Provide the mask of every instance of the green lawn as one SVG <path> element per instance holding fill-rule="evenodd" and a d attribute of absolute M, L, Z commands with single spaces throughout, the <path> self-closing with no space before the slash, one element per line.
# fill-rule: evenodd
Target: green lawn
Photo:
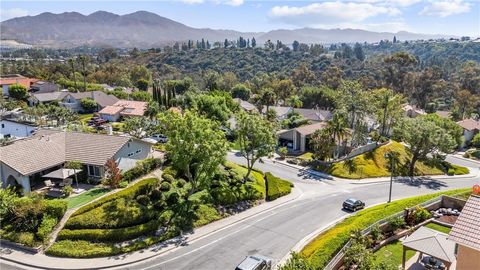
<path fill-rule="evenodd" d="M 238 141 L 236 140 L 232 142 L 231 141 L 230 146 L 232 150 L 236 150 L 238 151 L 240 150 L 240 146 Z"/>
<path fill-rule="evenodd" d="M 390 243 L 384 246 L 374 253 L 374 264 L 378 264 L 383 261 L 387 262 L 388 261 L 392 262 L 392 264 L 399 265 L 403 264 L 402 263 L 403 249 L 402 242 L 398 240 L 395 241 Z M 408 260 L 415 255 L 416 252 L 412 250 L 408 250 L 406 256 L 406 260 Z"/>
<path fill-rule="evenodd" d="M 350 160 L 336 163 L 323 170 L 334 176 L 350 179 L 360 179 L 365 178 L 390 176 L 391 172 L 389 166 L 389 162 L 385 155 L 386 153 L 393 152 L 398 153 L 398 158 L 399 162 L 395 165 L 395 171 L 397 175 L 407 175 L 408 171 L 408 162 L 411 157 L 411 155 L 403 144 L 394 141 L 389 144 L 382 146 L 374 150 L 355 157 Z M 415 167 L 415 175 L 440 175 L 445 173 L 440 166 L 430 166 L 418 160 Z M 469 174 L 467 167 L 454 166 L 449 164 L 449 168 L 452 168 L 455 174 Z"/>
<path fill-rule="evenodd" d="M 448 234 L 450 232 L 451 228 L 431 222 L 432 223 L 428 223 L 425 227 L 436 230 L 443 233 Z"/>
<path fill-rule="evenodd" d="M 79 115 L 80 120 L 81 122 L 86 124 L 88 121 L 89 120 L 93 117 L 94 114 L 92 113 L 88 114 L 83 114 Z"/>
<path fill-rule="evenodd" d="M 312 241 L 306 245 L 300 253 L 302 257 L 307 259 L 312 266 L 316 269 L 322 269 L 331 259 L 348 241 L 352 232 L 356 229 L 363 229 L 384 218 L 404 210 L 406 208 L 412 207 L 421 203 L 435 198 L 442 194 L 451 195 L 467 191 L 469 189 L 458 189 L 419 196 L 403 199 L 365 209 L 345 219 L 333 227 L 323 232 Z"/>
<path fill-rule="evenodd" d="M 109 192 L 111 190 L 107 188 L 94 188 L 92 189 L 87 191 L 79 195 L 65 199 L 67 201 L 68 205 L 68 209 L 72 209 L 78 207 L 87 203 Z"/>

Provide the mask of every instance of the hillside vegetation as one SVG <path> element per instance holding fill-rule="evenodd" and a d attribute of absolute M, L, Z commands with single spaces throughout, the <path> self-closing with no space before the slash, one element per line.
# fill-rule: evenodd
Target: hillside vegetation
<path fill-rule="evenodd" d="M 357 179 L 375 177 L 382 177 L 391 175 L 389 160 L 385 156 L 387 153 L 394 152 L 398 154 L 398 163 L 395 164 L 395 175 L 407 175 L 407 168 L 408 160 L 412 157 L 404 145 L 398 142 L 393 141 L 390 143 L 374 150 L 355 157 L 350 160 L 337 163 L 323 170 L 334 176 L 349 179 Z M 428 164 L 428 162 L 422 162 L 420 161 L 416 163 L 415 170 L 415 175 L 439 175 L 447 173 L 452 174 L 469 174 L 468 168 L 453 165 L 446 162 L 439 164 Z"/>

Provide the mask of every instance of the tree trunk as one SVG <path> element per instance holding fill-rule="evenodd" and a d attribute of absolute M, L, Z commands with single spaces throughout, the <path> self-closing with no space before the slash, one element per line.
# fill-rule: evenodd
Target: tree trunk
<path fill-rule="evenodd" d="M 388 107 L 385 107 L 384 112 L 382 125 L 381 134 L 382 136 L 386 136 L 385 132 L 386 122 L 387 115 L 388 109 Z"/>
<path fill-rule="evenodd" d="M 409 166 L 409 176 L 413 177 L 414 175 L 415 165 L 418 159 L 417 155 L 415 154 L 412 158 L 412 159 Z"/>

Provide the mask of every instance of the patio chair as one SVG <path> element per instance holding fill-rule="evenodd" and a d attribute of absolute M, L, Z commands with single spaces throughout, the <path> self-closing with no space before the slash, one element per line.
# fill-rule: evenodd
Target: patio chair
<path fill-rule="evenodd" d="M 45 186 L 49 188 L 54 187 L 55 187 L 55 186 L 54 182 L 53 184 L 51 180 L 45 180 L 44 182 Z"/>

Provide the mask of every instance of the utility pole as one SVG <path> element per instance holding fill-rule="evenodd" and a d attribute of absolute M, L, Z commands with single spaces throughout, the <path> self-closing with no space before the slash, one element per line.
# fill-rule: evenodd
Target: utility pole
<path fill-rule="evenodd" d="M 389 152 L 385 154 L 385 157 L 390 159 L 390 165 L 391 175 L 390 179 L 389 196 L 388 203 L 390 203 L 391 202 L 392 194 L 393 179 L 394 173 L 394 157 L 392 153 L 390 152 Z"/>

